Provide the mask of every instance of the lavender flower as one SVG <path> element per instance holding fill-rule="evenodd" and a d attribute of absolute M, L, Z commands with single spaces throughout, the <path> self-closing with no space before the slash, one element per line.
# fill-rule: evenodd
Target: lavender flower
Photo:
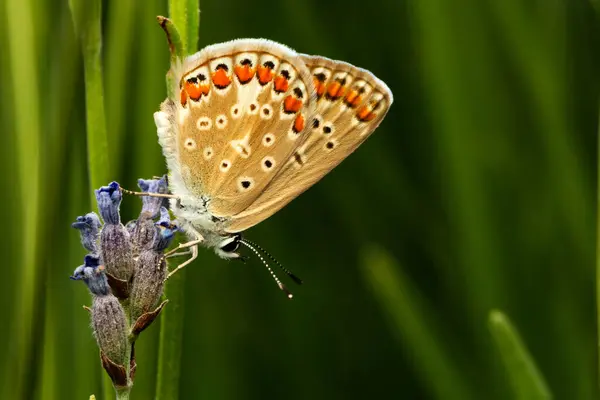
<path fill-rule="evenodd" d="M 102 226 L 99 216 L 92 212 L 78 218 L 71 226 L 79 230 L 83 247 L 91 253 L 84 257 L 84 264 L 76 268 L 70 279 L 84 281 L 92 294 L 91 318 L 93 331 L 101 352 L 101 362 L 116 388 L 130 388 L 133 382 L 136 365 L 133 353 L 134 343 L 140 333 L 154 321 L 166 303 L 156 306 L 163 293 L 165 279 L 168 271 L 164 253 L 179 228 L 171 222 L 165 199 L 146 196 L 142 198 L 143 206 L 138 219 L 123 226 L 119 209 L 123 194 L 118 183 L 113 182 L 95 191 L 99 214 L 104 223 Z M 139 179 L 138 184 L 144 192 L 164 193 L 168 191 L 166 177 L 148 180 Z"/>
<path fill-rule="evenodd" d="M 92 317 L 92 327 L 99 347 L 106 356 L 114 363 L 121 366 L 126 361 L 127 337 L 127 326 L 125 314 L 118 300 L 111 292 L 104 271 L 104 267 L 100 265 L 98 258 L 90 255 L 86 255 L 84 261 L 84 265 L 80 266 L 76 268 L 71 279 L 76 280 L 83 280 L 88 287 L 93 296 L 93 301 L 91 309 Z"/>
<path fill-rule="evenodd" d="M 92 306 L 92 327 L 99 347 L 104 354 L 114 363 L 118 365 L 126 365 L 128 361 L 128 356 L 127 352 L 128 344 L 128 327 L 125 314 L 123 309 L 117 298 L 111 294 L 104 296 L 94 296 Z"/>
<path fill-rule="evenodd" d="M 95 191 L 97 201 L 100 214 L 105 222 L 100 234 L 100 247 L 101 261 L 105 265 L 107 273 L 120 280 L 127 282 L 133 273 L 133 258 L 132 249 L 129 232 L 121 223 L 120 219 L 119 208 L 122 196 L 118 182 L 113 182 L 107 186 L 104 186 Z"/>
<path fill-rule="evenodd" d="M 84 259 L 84 264 L 76 268 L 73 274 L 70 278 L 73 280 L 83 280 L 93 295 L 103 296 L 109 294 L 110 290 L 104 271 L 104 267 L 99 264 L 99 259 L 91 255 L 86 255 Z"/>
<path fill-rule="evenodd" d="M 91 212 L 83 216 L 79 216 L 72 225 L 72 227 L 80 231 L 80 235 L 82 246 L 93 254 L 98 254 L 98 248 L 97 244 L 99 228 L 101 227 L 100 219 L 96 213 Z"/>
<path fill-rule="evenodd" d="M 156 230 L 153 219 L 157 217 L 163 204 L 165 204 L 166 199 L 148 196 L 142 196 L 143 205 L 142 210 L 138 219 L 127 224 L 132 240 L 134 256 L 138 256 L 141 251 L 152 245 L 156 234 Z M 166 193 L 168 190 L 166 177 L 161 177 L 163 178 L 150 180 L 138 179 L 138 185 L 143 192 L 154 193 Z"/>
<path fill-rule="evenodd" d="M 142 204 L 143 202 L 141 214 L 147 215 L 151 218 L 157 217 L 162 206 L 166 206 L 167 199 L 158 197 L 146 196 L 142 196 Z M 167 178 L 164 176 L 159 179 L 143 180 L 145 179 L 138 179 L 138 185 L 142 192 L 166 194 L 168 191 Z"/>
<path fill-rule="evenodd" d="M 133 284 L 130 296 L 130 303 L 134 321 L 141 315 L 152 311 L 162 296 L 167 270 L 166 263 L 163 252 L 170 244 L 175 234 L 178 230 L 177 226 L 171 223 L 167 208 L 161 207 L 161 219 L 155 225 L 155 235 L 152 246 L 146 249 L 142 250 L 136 262 L 135 267 L 136 273 L 134 277 Z"/>

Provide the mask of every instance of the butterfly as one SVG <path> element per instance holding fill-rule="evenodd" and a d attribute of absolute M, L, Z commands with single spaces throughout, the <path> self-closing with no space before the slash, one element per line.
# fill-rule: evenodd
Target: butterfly
<path fill-rule="evenodd" d="M 240 233 L 268 218 L 322 178 L 367 139 L 382 121 L 393 101 L 391 90 L 370 72 L 341 61 L 297 53 L 285 45 L 263 39 L 238 39 L 227 42 L 211 45 L 193 55 L 173 63 L 171 70 L 173 95 L 166 99 L 154 115 L 159 141 L 168 166 L 171 209 L 191 241 L 179 247 L 190 247 L 192 256 L 176 268 L 181 268 L 196 259 L 198 243 L 213 248 L 218 255 L 227 259 L 239 258 L 238 248 L 242 243 L 259 255 L 257 245 L 242 238 Z M 279 286 L 283 286 L 271 271 Z"/>

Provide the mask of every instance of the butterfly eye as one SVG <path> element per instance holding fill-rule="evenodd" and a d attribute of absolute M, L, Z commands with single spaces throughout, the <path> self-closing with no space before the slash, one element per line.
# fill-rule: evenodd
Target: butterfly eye
<path fill-rule="evenodd" d="M 236 236 L 226 239 L 221 243 L 225 243 L 219 247 L 221 250 L 227 253 L 230 253 L 235 251 L 239 248 L 241 236 L 240 235 L 236 235 Z"/>

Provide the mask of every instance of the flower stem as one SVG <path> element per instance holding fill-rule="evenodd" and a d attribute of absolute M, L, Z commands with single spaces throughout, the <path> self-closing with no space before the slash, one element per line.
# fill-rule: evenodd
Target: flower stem
<path fill-rule="evenodd" d="M 169 300 L 169 306 L 165 309 L 161 318 L 161 325 L 159 349 L 159 360 L 157 378 L 156 399 L 161 400 L 179 399 L 179 385 L 182 348 L 185 287 L 185 269 L 171 278 L 165 289 L 165 295 Z M 199 27 L 199 0 L 169 0 L 170 20 L 169 25 L 161 25 L 169 37 L 172 61 L 176 57 L 181 58 L 187 54 L 197 52 L 197 39 Z M 169 92 L 173 86 L 168 83 L 171 77 L 167 76 L 167 89 Z"/>
<path fill-rule="evenodd" d="M 107 152 L 108 148 L 104 104 L 104 95 L 101 51 L 102 47 L 101 23 L 102 17 L 101 0 L 68 0 L 74 24 L 76 34 L 80 42 L 82 51 L 84 68 L 86 108 L 87 153 L 89 181 L 92 194 L 94 188 L 97 188 L 108 182 L 111 175 Z M 104 399 L 111 399 L 112 384 L 107 375 L 103 374 L 102 381 Z M 92 208 L 95 208 L 95 200 L 93 195 L 91 199 Z"/>
<path fill-rule="evenodd" d="M 130 392 L 131 388 L 129 387 L 126 387 L 122 388 L 116 389 L 116 399 L 119 400 L 129 400 L 130 396 Z"/>
<path fill-rule="evenodd" d="M 76 33 L 80 40 L 83 54 L 85 81 L 88 169 L 90 186 L 92 190 L 101 186 L 109 181 L 110 172 L 107 152 L 108 148 L 104 104 L 103 76 L 101 58 L 102 41 L 101 32 L 101 0 L 84 1 L 80 0 L 69 0 L 69 4 L 73 18 Z M 91 205 L 95 205 L 93 198 Z"/>
<path fill-rule="evenodd" d="M 12 339 L 5 366 L 0 366 L 4 373 L 0 387 L 0 398 L 27 398 L 27 376 L 32 367 L 31 360 L 33 337 L 35 330 L 35 307 L 39 294 L 36 288 L 39 277 L 38 252 L 40 248 L 37 232 L 40 228 L 40 150 L 40 145 L 44 142 L 40 133 L 41 127 L 40 115 L 42 107 L 50 106 L 39 104 L 45 97 L 39 92 L 38 75 L 38 55 L 35 51 L 37 42 L 35 11 L 38 6 L 33 0 L 3 2 L 5 18 L 8 48 L 3 48 L 3 58 L 8 58 L 12 85 L 14 118 L 14 134 L 18 167 L 17 175 L 21 205 L 20 239 L 21 251 L 20 265 L 16 266 L 18 286 L 14 292 L 16 296 L 13 303 L 12 321 L 3 321 L 3 326 L 13 329 L 9 334 Z M 3 143 L 7 143 L 4 135 L 11 134 L 3 128 Z M 2 88 L 9 93 L 12 89 Z"/>
<path fill-rule="evenodd" d="M 599 113 L 597 143 L 598 148 L 597 149 L 597 175 L 598 183 L 597 190 L 598 190 L 596 202 L 597 202 L 596 229 L 596 286 L 597 328 L 596 337 L 598 349 L 597 347 L 598 354 L 597 355 L 599 364 L 598 368 L 598 372 L 600 375 L 600 111 Z M 600 388 L 600 376 L 599 374 L 597 383 Z"/>

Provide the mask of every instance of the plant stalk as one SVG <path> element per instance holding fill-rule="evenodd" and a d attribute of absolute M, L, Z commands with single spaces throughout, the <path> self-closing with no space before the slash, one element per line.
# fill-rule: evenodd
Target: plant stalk
<path fill-rule="evenodd" d="M 179 386 L 182 348 L 185 289 L 185 270 L 182 270 L 171 278 L 165 288 L 165 295 L 169 300 L 169 307 L 165 309 L 161 318 L 161 327 L 159 343 L 159 360 L 157 376 L 156 400 L 173 400 L 179 398 Z M 182 58 L 188 54 L 194 54 L 197 50 L 199 23 L 199 0 L 169 0 L 170 19 L 163 24 L 159 17 L 159 22 L 167 35 L 171 53 L 171 63 L 177 58 Z M 170 84 L 171 76 L 167 73 L 167 91 L 170 98 L 174 95 L 171 91 L 174 86 Z"/>

